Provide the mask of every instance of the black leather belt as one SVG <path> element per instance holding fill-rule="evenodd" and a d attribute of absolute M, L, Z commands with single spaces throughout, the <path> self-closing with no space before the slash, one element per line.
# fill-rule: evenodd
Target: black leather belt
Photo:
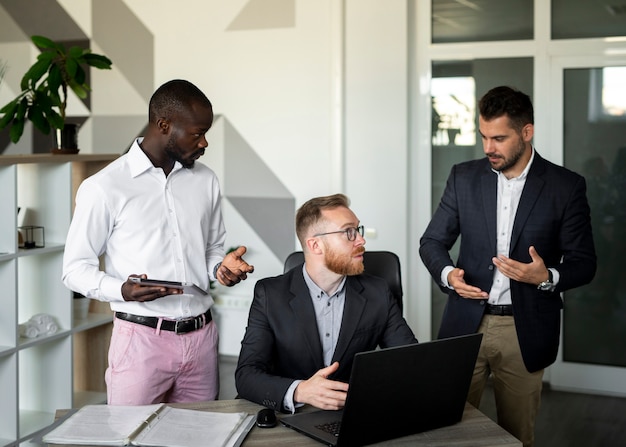
<path fill-rule="evenodd" d="M 485 314 L 504 316 L 513 316 L 513 305 L 496 305 L 486 304 Z"/>
<path fill-rule="evenodd" d="M 162 320 L 160 329 L 174 332 L 177 334 L 182 334 L 191 332 L 200 329 L 209 323 L 212 319 L 210 308 L 203 314 L 190 318 L 178 320 Z M 115 312 L 115 317 L 122 320 L 154 328 L 158 327 L 159 317 L 150 317 L 118 312 Z"/>

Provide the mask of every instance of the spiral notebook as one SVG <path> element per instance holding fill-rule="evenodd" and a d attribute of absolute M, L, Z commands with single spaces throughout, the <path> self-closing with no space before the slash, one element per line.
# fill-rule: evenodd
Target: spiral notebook
<path fill-rule="evenodd" d="M 88 405 L 81 408 L 53 430 L 43 436 L 43 442 L 53 444 L 125 446 L 132 445 L 180 447 L 206 447 L 208 439 L 212 446 L 231 447 L 239 446 L 254 424 L 255 416 L 244 413 L 225 413 L 175 408 L 161 404 L 136 406 Z"/>

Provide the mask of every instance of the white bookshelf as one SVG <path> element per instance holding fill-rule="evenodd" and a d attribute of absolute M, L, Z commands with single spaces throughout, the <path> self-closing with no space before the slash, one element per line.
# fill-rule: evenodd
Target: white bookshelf
<path fill-rule="evenodd" d="M 104 372 L 112 319 L 108 304 L 92 301 L 86 319 L 73 316 L 73 294 L 61 282 L 62 264 L 64 245 L 72 214 L 75 192 L 81 181 L 117 157 L 109 154 L 71 155 L 34 154 L 18 156 L 0 156 L 0 283 L 3 287 L 0 317 L 0 394 L 3 398 L 0 413 L 0 446 L 16 446 L 25 442 L 53 422 L 56 410 L 75 407 L 94 402 L 105 402 Z M 19 337 L 19 326 L 40 312 L 53 316 L 58 329 L 55 333 L 34 338 Z M 42 226 L 45 245 L 33 248 L 19 248 L 18 228 L 22 226 Z"/>

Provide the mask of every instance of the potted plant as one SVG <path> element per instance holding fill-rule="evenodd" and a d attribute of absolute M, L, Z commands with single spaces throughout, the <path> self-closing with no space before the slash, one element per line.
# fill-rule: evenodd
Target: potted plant
<path fill-rule="evenodd" d="M 36 128 L 45 134 L 49 134 L 51 129 L 55 129 L 56 145 L 54 152 L 78 152 L 76 141 L 76 128 L 66 123 L 66 114 L 68 87 L 80 98 L 86 98 L 90 88 L 86 83 L 85 65 L 101 69 L 110 69 L 113 62 L 105 56 L 93 53 L 88 49 L 75 46 L 68 49 L 62 44 L 45 37 L 36 35 L 31 37 L 32 42 L 42 50 L 36 61 L 23 76 L 20 86 L 22 92 L 14 99 L 0 109 L 0 130 L 10 125 L 10 140 L 16 144 L 22 136 L 26 119 L 30 120 Z M 64 142 L 67 137 L 70 142 Z"/>

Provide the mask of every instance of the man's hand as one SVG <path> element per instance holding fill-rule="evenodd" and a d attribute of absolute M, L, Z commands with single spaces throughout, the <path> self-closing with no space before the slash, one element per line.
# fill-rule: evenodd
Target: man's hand
<path fill-rule="evenodd" d="M 537 252 L 534 246 L 529 246 L 529 253 L 532 261 L 528 263 L 519 262 L 502 255 L 492 258 L 494 264 L 504 276 L 516 281 L 537 285 L 549 279 L 549 275 L 544 262 Z"/>
<path fill-rule="evenodd" d="M 146 274 L 137 275 L 133 274 L 122 285 L 121 292 L 125 301 L 137 301 L 141 302 L 150 301 L 169 295 L 182 294 L 183 290 L 175 288 L 171 288 L 160 286 L 141 285 L 130 280 L 133 277 L 147 278 Z"/>
<path fill-rule="evenodd" d="M 473 286 L 467 284 L 464 279 L 464 270 L 458 268 L 454 268 L 448 275 L 448 283 L 461 297 L 471 299 L 485 299 L 489 297 L 488 293 L 481 290 L 480 288 Z"/>
<path fill-rule="evenodd" d="M 217 280 L 224 286 L 232 286 L 247 278 L 247 274 L 254 272 L 254 267 L 245 262 L 242 257 L 246 252 L 247 250 L 245 246 L 241 246 L 226 255 L 216 273 Z"/>
<path fill-rule="evenodd" d="M 294 393 L 294 401 L 299 403 L 308 404 L 324 410 L 338 410 L 345 406 L 346 397 L 349 385 L 347 383 L 326 379 L 329 375 L 337 371 L 340 363 L 334 362 L 333 364 L 316 372 L 311 378 L 298 384 Z"/>

